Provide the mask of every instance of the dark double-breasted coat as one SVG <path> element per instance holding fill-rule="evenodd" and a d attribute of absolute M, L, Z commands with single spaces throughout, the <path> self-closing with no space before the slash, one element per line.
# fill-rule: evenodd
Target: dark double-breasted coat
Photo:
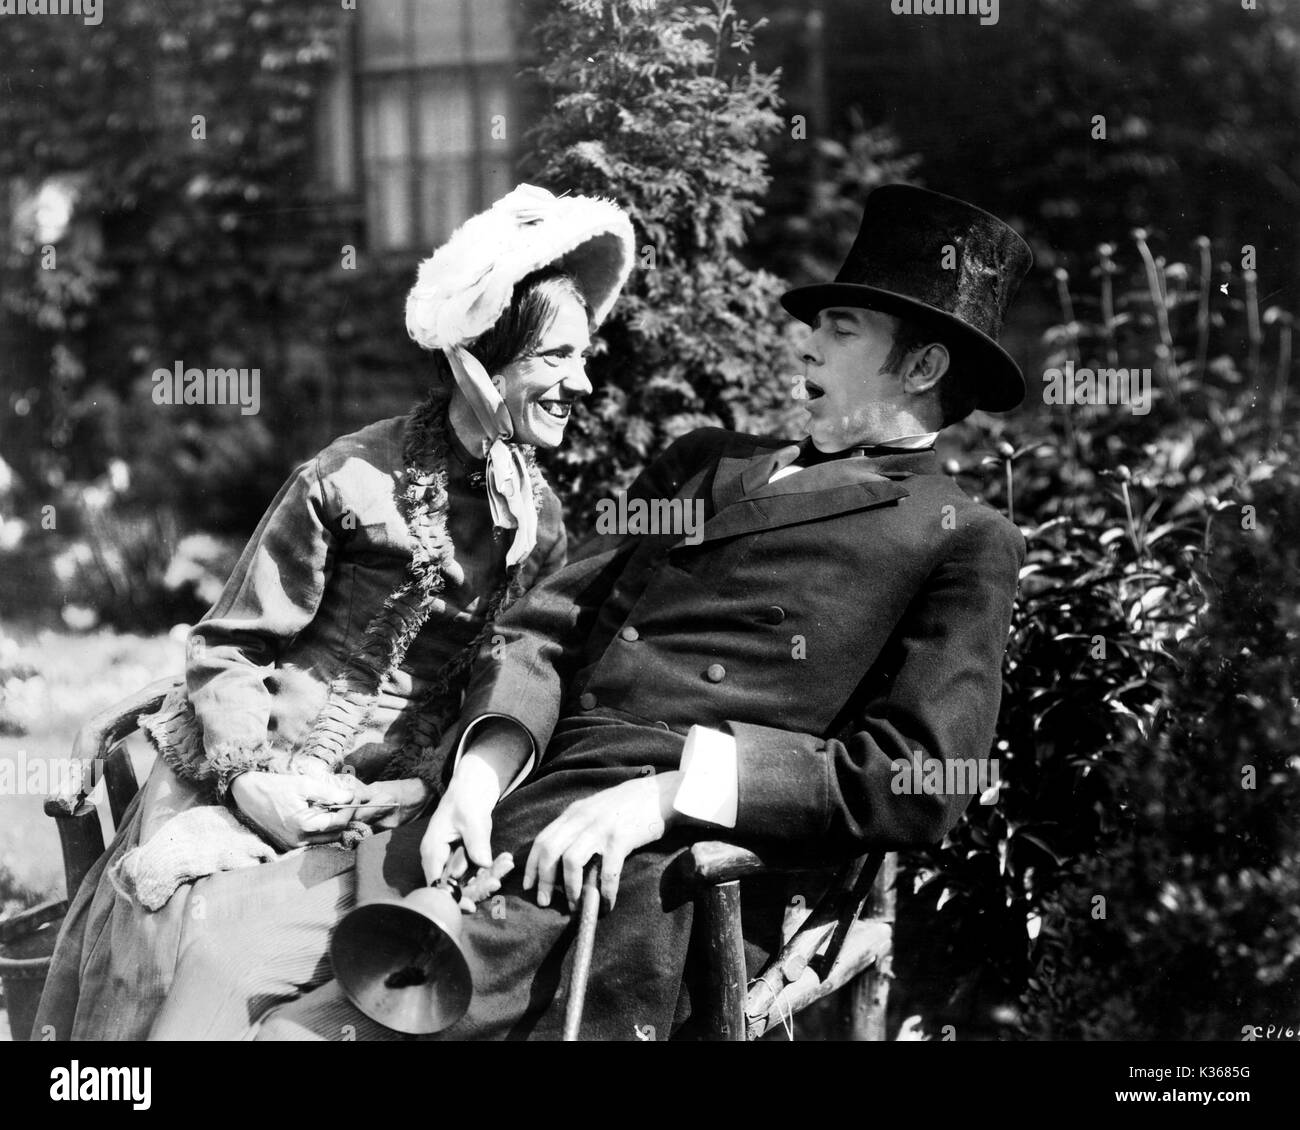
<path fill-rule="evenodd" d="M 827 462 L 769 482 L 782 442 L 707 428 L 679 440 L 636 481 L 628 498 L 702 500 L 706 519 L 698 539 L 671 533 L 609 538 L 538 586 L 501 618 L 469 689 L 461 726 L 485 714 L 508 715 L 528 730 L 543 756 L 526 783 L 504 798 L 494 813 L 494 850 L 512 850 L 520 872 L 531 840 L 573 800 L 642 773 L 678 768 L 684 735 L 697 722 L 735 735 L 740 776 L 735 840 L 817 860 L 841 861 L 872 848 L 891 849 L 939 841 L 971 800 L 969 791 L 898 791 L 898 766 L 929 758 L 977 762 L 989 755 L 999 703 L 1002 660 L 1025 543 L 1017 529 L 995 511 L 968 498 L 939 468 L 933 451 Z M 666 1038 L 690 1014 L 690 977 L 684 979 L 691 925 L 691 903 L 674 895 L 666 866 L 690 839 L 716 837 L 717 829 L 679 827 L 626 861 L 616 910 L 601 919 L 582 1035 L 605 1039 Z M 563 903 L 543 910 L 519 891 L 515 874 L 494 911 L 467 919 L 467 943 L 474 954 L 476 993 L 470 1013 L 446 1037 L 555 1037 L 559 1031 L 574 926 Z M 386 852 L 385 872 L 399 888 L 419 882 L 417 846 L 422 822 L 362 846 L 364 852 Z"/>

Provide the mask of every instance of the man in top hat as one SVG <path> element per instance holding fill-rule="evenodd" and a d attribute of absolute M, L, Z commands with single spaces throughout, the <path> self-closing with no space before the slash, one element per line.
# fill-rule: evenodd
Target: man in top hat
<path fill-rule="evenodd" d="M 802 444 L 706 428 L 677 440 L 630 488 L 631 499 L 703 501 L 703 536 L 609 537 L 535 589 L 500 619 L 468 690 L 460 725 L 450 736 L 459 757 L 434 815 L 362 844 L 396 894 L 440 877 L 458 841 L 476 865 L 509 850 L 517 863 L 491 908 L 466 917 L 463 941 L 474 975 L 474 996 L 466 1017 L 436 1038 L 559 1038 L 571 969 L 576 905 L 584 864 L 599 854 L 603 902 L 581 1036 L 588 1039 L 666 1038 L 689 1021 L 693 985 L 686 959 L 694 906 L 673 886 L 671 863 L 692 841 L 720 837 L 810 862 L 843 862 L 864 852 L 934 844 L 954 826 L 971 797 L 959 792 L 896 791 L 898 773 L 934 759 L 977 764 L 989 754 L 998 711 L 1002 661 L 1025 543 L 1016 527 L 942 475 L 933 446 L 937 432 L 978 409 L 1009 410 L 1025 396 L 1024 378 L 996 340 L 1007 305 L 1031 262 L 1029 247 L 1006 223 L 961 201 L 910 186 L 884 186 L 868 197 L 860 234 L 835 282 L 791 290 L 782 303 L 812 330 L 803 351 L 808 437 Z M 261 997 L 288 1001 L 262 1016 L 261 1039 L 383 1037 L 331 981 L 294 1000 L 308 976 Z M 780 914 L 746 928 L 758 952 L 779 942 Z"/>

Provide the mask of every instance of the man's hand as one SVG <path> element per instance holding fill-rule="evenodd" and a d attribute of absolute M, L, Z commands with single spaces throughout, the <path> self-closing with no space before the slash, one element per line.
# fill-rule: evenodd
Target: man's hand
<path fill-rule="evenodd" d="M 457 764 L 447 791 L 443 796 L 421 842 L 421 860 L 427 883 L 433 884 L 448 875 L 459 879 L 471 863 L 480 867 L 490 867 L 493 862 L 491 844 L 492 810 L 510 782 L 520 770 L 532 749 L 532 740 L 524 729 L 511 719 L 491 717 L 474 723 L 466 749 Z M 458 869 L 447 870 L 453 847 L 458 841 L 465 849 L 458 858 Z"/>
<path fill-rule="evenodd" d="M 241 813 L 261 831 L 270 842 L 284 849 L 302 845 L 336 842 L 341 832 L 354 817 L 353 803 L 357 789 L 334 778 L 254 771 L 243 773 L 232 782 L 230 791 Z M 344 804 L 349 806 L 333 811 L 311 806 L 313 801 L 325 804 Z"/>
<path fill-rule="evenodd" d="M 682 774 L 678 770 L 635 779 L 574 802 L 535 839 L 526 862 L 522 883 L 525 891 L 536 885 L 538 905 L 548 906 L 561 872 L 563 887 L 571 907 L 576 907 L 580 900 L 584 867 L 594 855 L 601 855 L 600 893 L 612 910 L 616 899 L 620 874 L 627 855 L 661 838 L 676 818 L 672 805 Z"/>
<path fill-rule="evenodd" d="M 426 881 L 431 884 L 443 878 L 455 844 L 462 843 L 465 851 L 457 853 L 459 874 L 451 872 L 458 879 L 468 868 L 468 863 L 487 868 L 493 863 L 491 845 L 492 811 L 502 791 L 498 775 L 484 760 L 468 752 L 457 766 L 450 783 L 431 819 L 421 842 L 420 854 Z"/>

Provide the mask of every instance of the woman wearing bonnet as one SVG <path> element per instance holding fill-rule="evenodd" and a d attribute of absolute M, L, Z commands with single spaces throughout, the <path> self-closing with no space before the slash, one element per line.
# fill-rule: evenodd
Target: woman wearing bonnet
<path fill-rule="evenodd" d="M 630 271 L 633 232 L 625 214 L 610 201 L 551 193 L 524 184 L 466 223 L 421 268 L 407 301 L 407 331 L 432 354 L 435 374 L 428 398 L 407 416 L 384 420 L 335 441 L 293 473 L 264 515 L 216 604 L 190 634 L 185 683 L 140 725 L 160 755 L 110 847 L 79 889 L 61 933 L 34 1029 L 50 1038 L 140 1039 L 147 1035 L 183 951 L 203 934 L 256 917 L 273 926 L 275 910 L 306 889 L 352 869 L 354 844 L 374 827 L 389 827 L 414 817 L 440 794 L 446 767 L 440 734 L 457 712 L 464 681 L 498 611 L 565 562 L 565 536 L 559 504 L 535 465 L 534 450 L 560 445 L 575 399 L 592 391 L 584 369 L 591 331 L 605 319 Z"/>

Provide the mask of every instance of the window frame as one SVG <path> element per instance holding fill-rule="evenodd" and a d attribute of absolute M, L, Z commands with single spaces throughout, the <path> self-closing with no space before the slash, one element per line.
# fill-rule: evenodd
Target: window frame
<path fill-rule="evenodd" d="M 456 60 L 421 64 L 415 61 L 416 6 L 421 0 L 401 0 L 408 60 L 398 65 L 367 66 L 363 57 L 361 18 L 349 19 L 340 60 L 341 72 L 334 77 L 342 88 L 328 97 L 342 105 L 332 105 L 325 128 L 331 130 L 340 118 L 348 137 L 330 144 L 326 177 L 334 196 L 352 205 L 358 222 L 361 242 L 372 253 L 396 257 L 421 255 L 443 242 L 468 215 L 459 217 L 448 231 L 430 231 L 420 202 L 427 178 L 423 168 L 430 156 L 421 152 L 420 135 L 424 120 L 419 84 L 429 76 L 452 77 L 462 83 L 470 108 L 468 128 L 474 147 L 457 158 L 466 161 L 471 215 L 488 207 L 488 162 L 504 161 L 513 171 L 519 159 L 513 122 L 518 121 L 517 75 L 522 61 L 513 4 L 500 0 L 511 38 L 505 57 L 480 61 L 474 57 L 475 0 L 460 0 L 460 51 Z M 410 239 L 402 244 L 380 245 L 371 224 L 372 195 L 370 185 L 373 162 L 367 155 L 366 118 L 370 93 L 388 83 L 398 86 L 407 109 L 401 160 L 408 194 Z M 508 127 L 506 137 L 498 143 L 489 141 L 492 108 L 488 102 L 489 80 L 499 80 Z M 345 165 L 350 175 L 350 185 L 341 183 Z"/>

